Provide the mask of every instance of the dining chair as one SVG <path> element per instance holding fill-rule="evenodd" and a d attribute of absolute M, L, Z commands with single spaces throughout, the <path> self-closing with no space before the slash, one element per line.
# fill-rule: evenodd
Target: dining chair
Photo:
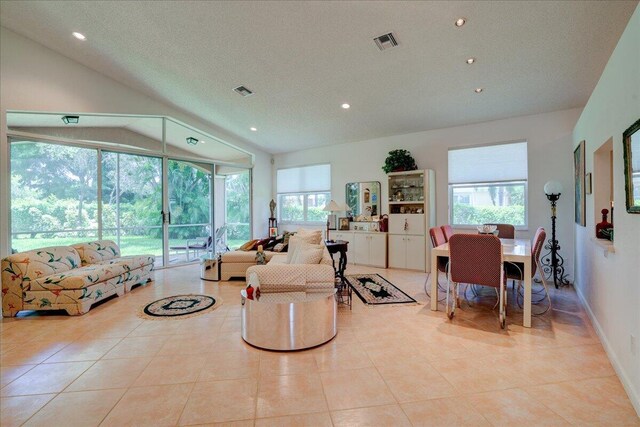
<path fill-rule="evenodd" d="M 443 230 L 439 227 L 433 227 L 429 229 L 429 234 L 431 241 L 432 247 L 434 248 L 443 244 L 447 243 Z M 438 257 L 437 266 L 438 270 L 435 274 L 435 280 L 438 280 L 438 285 L 439 289 L 443 291 L 445 290 L 442 286 L 439 281 L 439 273 L 441 272 L 446 274 L 447 270 L 448 258 L 442 257 Z M 427 285 L 427 281 L 425 279 L 425 292 L 429 298 L 431 296 Z M 441 297 L 438 301 L 442 301 L 445 297 Z"/>
<path fill-rule="evenodd" d="M 499 289 L 499 319 L 501 328 L 506 328 L 506 305 L 507 299 L 502 254 L 502 244 L 497 236 L 489 235 L 463 234 L 454 234 L 449 241 L 449 261 L 447 282 L 446 307 L 448 318 L 452 319 L 455 314 L 455 309 L 458 304 L 458 289 L 460 283 L 475 284 Z M 454 301 L 450 308 L 449 301 L 450 297 Z M 453 283 L 453 292 L 451 292 L 451 283 Z"/>
<path fill-rule="evenodd" d="M 514 239 L 515 237 L 515 228 L 513 225 L 509 224 L 489 223 L 483 224 L 485 225 L 494 225 L 498 231 L 498 236 L 499 238 L 510 239 Z"/>
<path fill-rule="evenodd" d="M 532 279 L 539 273 L 541 288 L 537 289 L 532 289 L 532 305 L 539 305 L 546 300 L 547 302 L 543 311 L 535 313 L 532 309 L 532 314 L 537 315 L 545 314 L 551 307 L 551 301 L 544 273 L 541 264 L 541 252 L 545 242 L 546 236 L 546 231 L 540 226 L 535 233 L 532 245 L 531 260 L 531 275 Z M 524 265 L 517 263 L 505 262 L 504 268 L 507 279 L 518 280 L 518 286 L 516 292 L 516 301 L 519 307 L 522 308 L 524 297 L 524 289 L 522 284 L 524 277 Z M 543 297 L 535 299 L 535 296 L 539 296 L 541 293 Z M 532 286 L 536 282 L 532 280 Z"/>
<path fill-rule="evenodd" d="M 441 226 L 441 229 L 444 235 L 446 243 L 447 242 L 448 242 L 451 237 L 454 233 L 452 228 L 449 224 Z"/>

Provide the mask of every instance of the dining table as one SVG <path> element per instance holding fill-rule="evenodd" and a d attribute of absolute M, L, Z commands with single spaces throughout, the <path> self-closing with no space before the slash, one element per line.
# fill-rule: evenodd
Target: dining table
<path fill-rule="evenodd" d="M 532 277 L 531 270 L 531 244 L 529 240 L 525 239 L 500 239 L 502 246 L 503 262 L 512 262 L 524 264 L 524 300 L 523 327 L 531 328 Z M 431 250 L 431 311 L 438 311 L 438 257 L 449 258 L 449 245 L 446 243 L 436 247 Z"/>

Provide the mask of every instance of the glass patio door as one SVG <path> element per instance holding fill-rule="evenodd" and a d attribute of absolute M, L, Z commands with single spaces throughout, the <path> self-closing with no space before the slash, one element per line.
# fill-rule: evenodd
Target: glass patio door
<path fill-rule="evenodd" d="M 212 165 L 168 159 L 167 170 L 168 196 L 167 200 L 168 216 L 164 221 L 168 228 L 168 244 L 169 264 L 175 264 L 196 261 L 200 255 L 212 251 L 215 243 L 212 231 Z"/>
<path fill-rule="evenodd" d="M 163 203 L 162 158 L 103 151 L 101 164 L 102 174 L 102 238 L 113 240 L 119 245 L 122 255 L 154 254 L 156 258 L 155 263 L 156 267 L 163 266 L 163 229 L 161 212 Z"/>

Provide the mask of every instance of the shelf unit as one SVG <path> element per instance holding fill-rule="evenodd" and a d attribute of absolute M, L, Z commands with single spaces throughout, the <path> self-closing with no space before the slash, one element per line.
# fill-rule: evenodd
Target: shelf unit
<path fill-rule="evenodd" d="M 430 268 L 430 247 L 427 243 L 426 233 L 429 228 L 435 226 L 435 172 L 431 170 L 416 170 L 405 172 L 394 172 L 388 174 L 388 205 L 389 209 L 388 262 L 390 268 L 409 269 L 429 272 Z"/>

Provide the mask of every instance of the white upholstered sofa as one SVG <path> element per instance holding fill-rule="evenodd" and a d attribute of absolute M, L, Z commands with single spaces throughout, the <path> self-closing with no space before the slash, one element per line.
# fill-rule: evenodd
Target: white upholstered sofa
<path fill-rule="evenodd" d="M 114 294 L 121 296 L 130 291 L 133 286 L 153 280 L 153 271 L 155 258 L 153 255 L 121 256 L 119 247 L 112 240 L 103 240 L 68 246 L 55 246 L 14 254 L 3 259 L 1 263 L 2 299 L 2 313 L 4 317 L 14 317 L 21 310 L 49 310 L 64 309 L 70 315 L 81 315 L 89 311 L 91 305 Z"/>

